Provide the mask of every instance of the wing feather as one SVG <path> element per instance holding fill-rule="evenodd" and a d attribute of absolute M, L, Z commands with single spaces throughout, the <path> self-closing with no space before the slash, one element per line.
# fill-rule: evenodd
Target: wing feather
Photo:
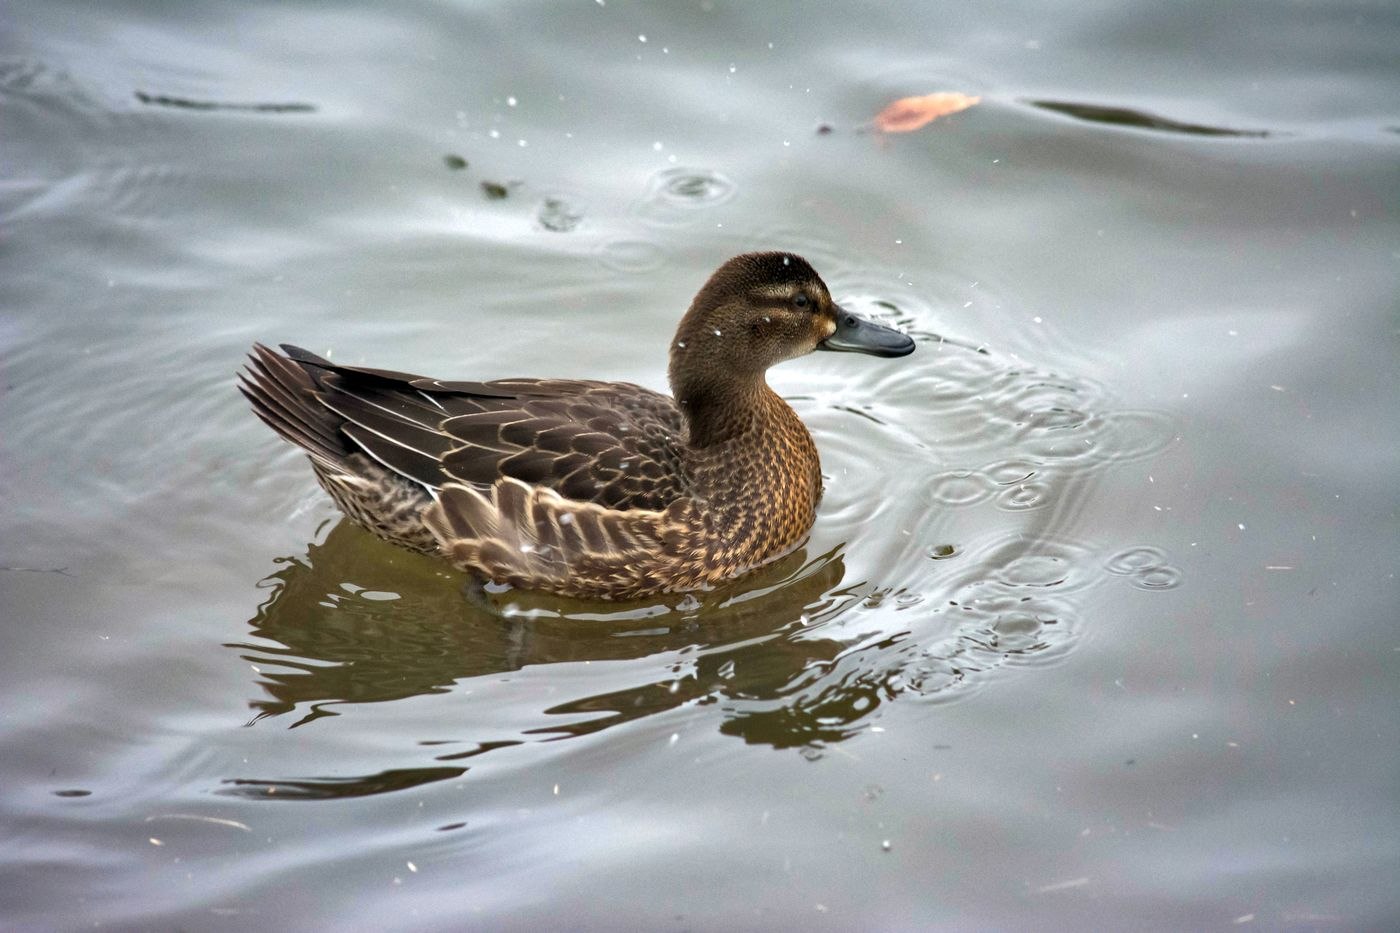
<path fill-rule="evenodd" d="M 443 381 L 392 370 L 339 365 L 299 347 L 283 345 L 284 356 L 258 344 L 240 386 L 258 415 L 282 436 L 324 462 L 336 465 L 358 450 L 402 476 L 435 490 L 456 481 L 488 488 L 505 476 L 553 490 L 567 499 L 595 502 L 603 507 L 658 510 L 687 495 L 689 484 L 684 461 L 684 430 L 680 413 L 670 398 L 632 384 L 568 380 Z"/>

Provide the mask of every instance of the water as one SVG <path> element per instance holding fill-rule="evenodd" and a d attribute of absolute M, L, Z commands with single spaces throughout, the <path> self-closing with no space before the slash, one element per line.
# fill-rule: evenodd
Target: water
<path fill-rule="evenodd" d="M 563 5 L 11 5 L 0 33 L 0 496 L 0 787 L 0 920 L 17 927 L 664 928 L 1160 927 L 1385 928 L 1400 919 L 1400 686 L 1396 604 L 1400 223 L 1400 13 L 1391 4 L 978 7 L 891 3 L 793 8 L 717 3 L 638 7 L 614 1 Z M 806 549 L 723 592 L 638 606 L 599 607 L 506 591 L 487 614 L 467 602 L 457 573 L 340 524 L 304 462 L 247 412 L 232 377 L 252 340 L 296 342 L 339 359 L 450 377 L 590 376 L 664 385 L 664 347 L 691 294 L 721 260 L 750 248 L 790 248 L 810 258 L 841 300 L 917 334 L 920 351 L 897 362 L 821 354 L 770 374 L 818 437 L 829 491 Z M 980 105 L 904 136 L 869 133 L 869 119 L 894 98 L 947 90 L 982 96 Z"/>

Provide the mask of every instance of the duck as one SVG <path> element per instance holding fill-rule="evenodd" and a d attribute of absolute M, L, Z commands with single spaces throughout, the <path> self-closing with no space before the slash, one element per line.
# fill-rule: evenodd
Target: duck
<path fill-rule="evenodd" d="M 263 423 L 306 454 L 319 483 L 346 517 L 374 535 L 403 548 L 444 558 L 478 582 L 581 599 L 617 601 L 710 590 L 798 549 L 813 525 L 822 491 L 820 459 L 813 438 L 793 408 L 766 383 L 768 368 L 815 351 L 846 351 L 894 359 L 915 351 L 909 335 L 841 308 L 811 264 L 793 252 L 773 251 L 741 254 L 723 263 L 696 293 L 669 346 L 669 395 L 626 382 L 536 378 L 448 381 L 390 370 L 341 365 L 293 345 L 253 345 L 239 388 Z"/>

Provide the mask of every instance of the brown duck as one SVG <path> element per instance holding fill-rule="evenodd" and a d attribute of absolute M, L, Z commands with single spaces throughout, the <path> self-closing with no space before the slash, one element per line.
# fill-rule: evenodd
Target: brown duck
<path fill-rule="evenodd" d="M 895 357 L 914 351 L 912 338 L 841 309 L 810 264 L 789 252 L 738 255 L 721 266 L 696 295 L 671 344 L 669 378 L 674 398 L 629 383 L 538 379 L 443 381 L 392 371 L 342 366 L 287 344 L 282 355 L 256 344 L 241 389 L 263 422 L 307 453 L 321 485 L 350 518 L 381 538 L 416 551 L 438 554 L 480 579 L 573 597 L 623 599 L 710 588 L 792 551 L 808 533 L 822 489 L 818 453 L 799 416 L 765 382 L 768 367 L 821 348 Z"/>

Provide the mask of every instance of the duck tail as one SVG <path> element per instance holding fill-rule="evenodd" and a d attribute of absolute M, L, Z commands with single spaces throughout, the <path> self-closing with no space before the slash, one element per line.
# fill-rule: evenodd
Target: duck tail
<path fill-rule="evenodd" d="M 279 435 L 305 451 L 314 461 L 342 471 L 353 449 L 340 429 L 344 419 L 325 407 L 317 397 L 317 386 L 307 369 L 307 362 L 287 358 L 261 344 L 255 344 L 245 369 L 240 372 L 240 391 L 250 402 L 256 415 Z"/>

